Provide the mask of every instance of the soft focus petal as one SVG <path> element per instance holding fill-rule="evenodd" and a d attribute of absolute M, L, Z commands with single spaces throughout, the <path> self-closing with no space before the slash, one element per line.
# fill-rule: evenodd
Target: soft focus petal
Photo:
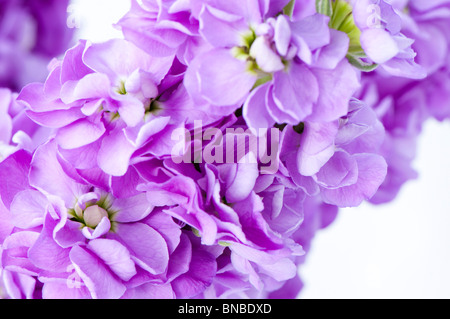
<path fill-rule="evenodd" d="M 305 125 L 304 135 L 302 133 L 301 146 L 297 156 L 297 162 L 299 171 L 302 175 L 311 176 L 318 172 L 323 165 L 331 158 L 335 151 L 334 139 L 338 131 L 338 127 L 336 122 L 322 124 L 310 122 Z"/>
<path fill-rule="evenodd" d="M 121 297 L 127 289 L 106 267 L 100 259 L 89 252 L 85 249 L 79 246 L 74 246 L 70 252 L 70 258 L 75 268 L 92 295 L 94 299 L 116 299 Z"/>
<path fill-rule="evenodd" d="M 386 162 L 384 158 L 378 155 L 368 155 L 363 154 L 359 155 L 354 155 L 358 165 L 358 179 L 355 184 L 334 190 L 322 190 L 322 196 L 327 203 L 336 205 L 340 207 L 352 207 L 359 206 L 363 201 L 371 198 L 376 192 L 386 176 L 387 168 Z"/>
<path fill-rule="evenodd" d="M 120 278 L 125 281 L 129 280 L 137 273 L 134 262 L 132 260 L 129 252 L 123 245 L 118 242 L 113 240 L 103 239 L 97 239 L 89 242 L 88 247 L 91 251 L 95 252 L 98 257 L 102 259 L 109 268 Z"/>
<path fill-rule="evenodd" d="M 167 245 L 163 237 L 151 227 L 145 224 L 139 223 L 134 223 L 132 224 L 121 224 L 117 226 L 116 232 L 119 239 L 130 251 L 132 255 L 132 259 L 141 267 L 153 274 L 158 274 L 163 272 L 167 269 L 169 258 Z"/>
<path fill-rule="evenodd" d="M 249 72 L 245 61 L 239 60 L 233 57 L 230 50 L 222 50 L 218 49 L 206 53 L 196 58 L 196 62 L 193 62 L 191 66 L 193 74 L 193 78 L 188 78 L 185 80 L 198 82 L 199 94 L 213 104 L 218 105 L 233 105 L 239 103 L 248 95 L 256 80 L 256 76 Z"/>
<path fill-rule="evenodd" d="M 261 128 L 268 128 L 272 127 L 275 121 L 271 116 L 267 109 L 266 99 L 268 91 L 270 84 L 268 83 L 258 87 L 254 90 L 252 92 L 246 101 L 243 107 L 243 116 L 246 121 L 247 125 L 251 128 L 257 131 Z"/>
<path fill-rule="evenodd" d="M 217 268 L 216 262 L 214 256 L 205 251 L 193 251 L 192 259 L 189 272 L 178 277 L 172 284 L 173 289 L 177 298 L 180 299 L 192 298 L 198 294 L 211 284 Z"/>
<path fill-rule="evenodd" d="M 116 176 L 122 176 L 126 174 L 130 161 L 132 155 L 136 149 L 125 136 L 124 132 L 120 131 L 114 131 L 110 135 L 103 137 L 102 144 L 98 153 L 98 163 L 101 169 L 105 172 L 111 175 Z"/>
<path fill-rule="evenodd" d="M 35 152 L 31 165 L 29 179 L 31 185 L 48 193 L 53 195 L 57 195 L 65 201 L 70 208 L 76 198 L 83 193 L 86 188 L 84 185 L 79 184 L 67 176 L 57 159 L 57 147 L 55 142 L 49 142 L 41 146 Z"/>
<path fill-rule="evenodd" d="M 294 118 L 297 122 L 288 124 L 296 125 L 312 113 L 313 105 L 317 100 L 319 96 L 319 91 L 318 82 L 312 72 L 303 65 L 294 62 L 290 66 L 289 70 L 287 72 L 283 71 L 276 72 L 274 75 L 274 85 L 273 94 L 275 102 L 281 110 L 287 113 Z"/>
<path fill-rule="evenodd" d="M 13 217 L 14 223 L 15 226 L 23 229 L 27 229 L 35 227 L 43 224 L 44 218 L 46 211 L 46 207 L 48 202 L 46 197 L 39 192 L 31 189 L 20 192 L 16 195 L 11 205 L 11 213 Z"/>
<path fill-rule="evenodd" d="M 392 38 L 390 34 L 384 30 L 380 29 L 369 29 L 361 34 L 361 45 L 368 57 L 376 63 L 382 64 L 388 61 L 393 58 L 399 53 L 399 49 L 396 42 Z"/>
<path fill-rule="evenodd" d="M 79 148 L 92 143 L 99 139 L 106 131 L 104 126 L 102 122 L 97 123 L 93 123 L 88 120 L 83 119 L 73 123 L 58 130 L 56 137 L 57 143 L 64 149 L 74 149 Z"/>
<path fill-rule="evenodd" d="M 28 152 L 24 151 L 18 151 L 7 158 L 0 163 L 0 195 L 4 205 L 9 208 L 16 194 L 21 191 L 29 188 L 28 184 L 28 172 L 30 168 L 31 156 Z"/>

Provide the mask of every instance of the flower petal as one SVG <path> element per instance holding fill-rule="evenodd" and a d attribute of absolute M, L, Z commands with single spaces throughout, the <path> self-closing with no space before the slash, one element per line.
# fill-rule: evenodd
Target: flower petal
<path fill-rule="evenodd" d="M 129 224 L 118 224 L 116 232 L 118 239 L 129 249 L 133 259 L 138 265 L 152 274 L 158 274 L 162 273 L 167 269 L 169 258 L 167 245 L 163 237 L 158 232 L 148 225 L 141 223 L 133 223 Z"/>
<path fill-rule="evenodd" d="M 70 252 L 70 258 L 77 272 L 91 293 L 94 299 L 118 299 L 125 293 L 126 287 L 115 277 L 111 273 L 102 260 L 92 254 L 85 249 L 79 246 L 74 246 Z"/>
<path fill-rule="evenodd" d="M 115 176 L 122 176 L 126 174 L 130 161 L 132 155 L 136 149 L 135 148 L 126 137 L 123 131 L 117 130 L 119 131 L 113 131 L 110 135 L 103 137 L 102 144 L 98 153 L 98 163 L 101 169 L 106 173 Z"/>
<path fill-rule="evenodd" d="M 92 143 L 98 140 L 104 134 L 106 130 L 102 122 L 94 123 L 90 121 L 85 119 L 81 119 L 69 125 L 59 129 L 56 136 L 56 140 L 60 147 L 64 149 L 74 149 L 82 147 Z"/>
<path fill-rule="evenodd" d="M 96 239 L 91 241 L 90 241 L 87 247 L 96 254 L 99 258 L 103 260 L 108 267 L 120 278 L 125 281 L 129 280 L 137 273 L 135 265 L 131 258 L 130 254 L 126 247 L 114 240 L 104 239 Z"/>

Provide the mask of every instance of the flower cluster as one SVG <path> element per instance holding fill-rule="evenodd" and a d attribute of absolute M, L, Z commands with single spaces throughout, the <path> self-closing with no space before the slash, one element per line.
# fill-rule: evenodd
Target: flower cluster
<path fill-rule="evenodd" d="M 357 207 L 367 200 L 376 204 L 393 200 L 403 183 L 416 175 L 411 167 L 415 144 L 423 122 L 431 116 L 444 121 L 450 114 L 449 36 L 444 31 L 450 23 L 450 1 L 424 1 L 345 0 L 239 0 L 132 0 L 131 10 L 116 24 L 125 37 L 96 44 L 83 39 L 49 64 L 47 80 L 28 84 L 17 94 L 3 88 L 0 94 L 0 268 L 5 292 L 12 298 L 296 298 L 303 285 L 298 271 L 316 231 L 332 223 L 341 207 Z"/>

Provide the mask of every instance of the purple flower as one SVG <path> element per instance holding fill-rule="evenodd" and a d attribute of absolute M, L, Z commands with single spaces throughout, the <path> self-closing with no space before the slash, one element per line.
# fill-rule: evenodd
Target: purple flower
<path fill-rule="evenodd" d="M 450 1 L 439 1 L 435 3 L 429 3 L 421 1 L 409 1 L 405 3 L 398 4 L 397 8 L 402 13 L 402 18 L 405 25 L 405 34 L 416 41 L 411 47 L 417 52 L 416 62 L 427 70 L 429 77 L 419 82 L 408 84 L 415 87 L 426 94 L 426 107 L 432 116 L 441 121 L 449 117 L 449 110 L 447 106 L 449 102 L 449 93 L 450 78 L 448 66 L 449 64 L 448 53 L 450 46 L 450 39 L 444 31 L 450 26 L 450 16 L 448 13 L 450 6 Z"/>
<path fill-rule="evenodd" d="M 439 69 L 448 65 L 447 55 L 450 40 L 445 31 L 449 26 L 450 22 L 450 17 L 447 12 L 450 7 L 450 1 L 440 1 L 435 3 L 422 1 L 408 1 L 401 7 L 396 8 L 401 12 L 405 13 L 401 16 L 405 26 L 405 34 L 416 41 L 411 47 L 417 52 L 416 62 L 424 67 L 429 75 L 433 73 Z"/>
<path fill-rule="evenodd" d="M 350 1 L 342 0 L 334 1 L 330 9 L 331 13 L 331 19 L 330 26 L 335 29 L 340 30 L 348 34 L 350 41 L 350 46 L 347 58 L 355 65 L 359 67 L 363 70 L 370 71 L 374 69 L 379 65 L 381 70 L 391 75 L 417 79 L 422 79 L 427 76 L 425 70 L 415 62 L 416 52 L 410 47 L 415 41 L 405 36 L 402 32 L 402 20 L 390 4 L 383 0 L 354 0 Z"/>
<path fill-rule="evenodd" d="M 296 275 L 296 267 L 291 258 L 302 253 L 301 247 L 294 244 L 289 238 L 281 239 L 269 225 L 261 214 L 264 208 L 261 198 L 255 194 L 253 190 L 258 173 L 254 164 L 246 163 L 240 164 L 224 164 L 217 166 L 206 164 L 201 166 L 202 173 L 197 172 L 193 174 L 198 181 L 198 186 L 192 179 L 185 176 L 175 176 L 163 183 L 148 183 L 138 189 L 147 191 L 150 203 L 156 206 L 160 205 L 160 201 L 172 200 L 174 207 L 167 210 L 167 213 L 189 225 L 200 238 L 204 245 L 215 247 L 219 260 L 227 260 L 227 266 L 219 273 L 227 272 L 220 276 L 215 276 L 210 290 L 215 290 L 215 297 L 224 297 L 239 293 L 247 294 L 255 289 L 261 293 L 273 289 Z M 218 293 L 217 289 L 225 284 L 222 280 L 229 280 L 234 277 L 236 290 L 232 289 Z M 211 297 L 210 292 L 205 292 L 206 297 Z"/>
<path fill-rule="evenodd" d="M 26 111 L 24 107 L 16 101 L 17 94 L 13 93 L 8 89 L 0 89 L 0 162 L 11 154 L 20 149 L 25 149 L 31 152 L 41 143 L 47 139 L 50 134 L 50 131 L 37 125 L 28 118 L 25 113 Z"/>
<path fill-rule="evenodd" d="M 292 21 L 285 15 L 262 20 L 260 15 L 254 16 L 242 16 L 238 30 L 235 30 L 235 22 L 227 15 L 211 14 L 207 5 L 200 16 L 200 33 L 214 48 L 199 55 L 191 62 L 186 73 L 185 84 L 192 96 L 200 100 L 204 99 L 212 104 L 234 107 L 244 104 L 243 113 L 249 127 L 256 129 L 272 127 L 274 123 L 295 125 L 306 119 L 313 120 L 330 121 L 346 114 L 348 101 L 359 85 L 356 72 L 344 58 L 348 48 L 348 39 L 345 34 L 328 28 L 328 17 L 316 14 L 298 21 Z M 228 34 L 226 41 L 217 41 L 220 34 Z M 347 83 L 338 90 L 334 90 L 337 83 Z"/>
<path fill-rule="evenodd" d="M 325 122 L 332 121 L 346 114 L 348 102 L 352 95 L 359 86 L 356 72 L 344 58 L 348 48 L 348 39 L 344 33 L 328 29 L 328 17 L 315 14 L 299 21 L 289 22 L 285 16 L 279 16 L 276 21 L 268 19 L 267 32 L 264 36 L 258 36 L 250 50 L 250 55 L 255 55 L 257 65 L 265 72 L 268 82 L 258 87 L 252 92 L 244 105 L 243 113 L 248 125 L 255 128 L 264 127 L 271 127 L 274 123 L 296 125 L 304 121 L 310 121 Z M 280 61 L 281 67 L 275 70 L 264 69 L 264 63 L 262 59 L 269 56 L 266 52 L 272 52 L 270 46 L 260 46 L 259 42 L 269 44 L 274 41 L 271 45 L 277 48 L 274 59 Z M 292 34 L 284 40 L 280 35 Z M 272 39 L 268 38 L 270 34 L 274 34 Z M 270 30 L 270 24 L 275 27 Z M 266 73 L 272 71 L 272 75 Z"/>
<path fill-rule="evenodd" d="M 170 154 L 171 148 L 170 131 L 167 129 L 185 125 L 180 119 L 172 116 L 157 99 L 166 92 L 159 90 L 166 84 L 162 82 L 172 66 L 173 58 L 153 58 L 130 43 L 123 40 L 112 40 L 105 43 L 91 44 L 83 41 L 68 51 L 62 61 L 55 61 L 45 84 L 35 83 L 25 86 L 18 98 L 27 105 L 29 117 L 42 126 L 56 129 L 56 140 L 66 159 L 80 169 L 91 169 L 100 167 L 105 173 L 118 176 L 124 175 L 135 152 L 141 150 L 141 156 L 149 153 L 159 156 Z"/>
<path fill-rule="evenodd" d="M 0 86 L 9 88 L 13 90 L 18 90 L 24 85 L 31 82 L 44 80 L 47 73 L 46 67 L 52 58 L 64 52 L 72 39 L 73 31 L 67 27 L 67 12 L 68 0 L 47 1 L 39 0 L 32 0 L 28 1 L 3 1 L 0 5 L 0 41 L 1 45 L 0 56 Z"/>
<path fill-rule="evenodd" d="M 301 267 L 306 261 L 314 239 L 317 233 L 332 224 L 338 215 L 338 207 L 324 203 L 319 195 L 314 197 L 307 197 L 303 204 L 304 208 L 304 221 L 300 227 L 292 236 L 293 239 L 304 247 L 306 254 L 302 256 L 297 257 L 296 263 Z M 303 283 L 300 277 L 298 276 L 289 281 L 279 290 L 269 295 L 270 298 L 284 299 L 291 298 L 297 298 L 303 287 Z"/>
<path fill-rule="evenodd" d="M 409 1 L 405 2 L 393 2 L 394 7 L 402 19 L 403 29 L 404 34 L 415 41 L 411 46 L 417 53 L 416 62 L 428 71 L 427 78 L 420 80 L 404 79 L 377 72 L 373 74 L 364 74 L 362 81 L 362 90 L 357 95 L 371 106 L 377 114 L 386 130 L 386 136 L 381 149 L 381 153 L 388 163 L 388 174 L 376 195 L 370 200 L 374 203 L 385 203 L 394 200 L 404 184 L 408 181 L 416 178 L 418 174 L 412 167 L 412 163 L 416 156 L 418 139 L 421 133 L 423 124 L 432 116 L 443 122 L 450 115 L 448 106 L 450 102 L 448 93 L 450 81 L 447 53 L 449 46 L 449 39 L 443 31 L 449 22 L 449 16 L 445 13 L 449 5 L 448 1 L 440 1 L 435 3 L 419 1 Z"/>
<path fill-rule="evenodd" d="M 296 184 L 311 196 L 320 195 L 325 203 L 343 207 L 353 207 L 358 206 L 364 201 L 374 196 L 380 185 L 385 180 L 387 166 L 383 157 L 379 155 L 381 145 L 384 139 L 384 129 L 371 108 L 360 102 L 355 100 L 350 103 L 350 113 L 338 121 L 322 124 L 305 122 L 301 127 L 286 126 L 280 158 L 286 167 L 291 177 Z"/>
<path fill-rule="evenodd" d="M 422 131 L 423 124 L 430 116 L 429 108 L 434 97 L 435 91 L 438 87 L 431 88 L 431 78 L 416 82 L 406 81 L 399 79 L 391 79 L 388 84 L 385 77 L 374 75 L 363 79 L 364 85 L 359 97 L 367 102 L 374 110 L 385 128 L 385 136 L 380 149 L 380 153 L 385 159 L 388 164 L 388 170 L 386 178 L 375 195 L 370 201 L 377 204 L 389 202 L 395 199 L 404 184 L 408 181 L 417 177 L 417 173 L 411 164 L 416 157 L 418 139 Z M 438 107 L 442 108 L 442 104 Z"/>
<path fill-rule="evenodd" d="M 0 191 L 6 216 L 1 225 L 5 232 L 2 255 L 2 266 L 5 271 L 25 275 L 37 287 L 42 287 L 42 298 L 157 298 L 174 297 L 181 298 L 202 297 L 249 296 L 255 293 L 264 297 L 268 292 L 278 290 L 286 281 L 296 276 L 296 266 L 292 259 L 302 254 L 302 249 L 286 236 L 280 239 L 261 214 L 264 207 L 260 197 L 253 191 L 258 174 L 245 163 L 222 167 L 202 166 L 206 174 L 196 184 L 193 179 L 180 175 L 182 168 L 166 163 L 165 182 L 153 183 L 140 178 L 132 179 L 127 173 L 118 184 L 112 178 L 107 187 L 100 188 L 89 183 L 59 156 L 55 140 L 40 146 L 32 156 L 25 151 L 16 152 L 0 164 L 0 174 L 5 182 Z M 229 283 L 234 282 L 233 289 L 220 292 Z M 143 161 L 134 171 L 139 173 L 144 167 Z M 8 283 L 17 290 L 23 291 L 23 287 Z"/>
<path fill-rule="evenodd" d="M 184 81 L 186 89 L 197 104 L 207 104 L 234 111 L 244 105 L 244 116 L 251 128 L 270 127 L 275 123 L 296 125 L 305 119 L 316 120 L 327 121 L 334 120 L 346 114 L 349 99 L 358 87 L 357 74 L 345 59 L 348 48 L 348 38 L 344 33 L 328 29 L 329 17 L 315 14 L 294 19 L 282 14 L 275 17 L 290 1 L 246 1 L 244 9 L 237 2 L 179 1 L 165 1 L 158 4 L 153 1 L 146 1 L 141 5 L 134 3 L 131 10 L 119 23 L 125 37 L 151 54 L 164 55 L 176 54 L 179 60 L 188 66 Z M 339 83 L 348 83 L 337 91 L 335 87 Z"/>
<path fill-rule="evenodd" d="M 5 271 L 24 275 L 42 285 L 42 298 L 177 298 L 192 297 L 202 292 L 211 282 L 216 270 L 216 262 L 213 255 L 203 249 L 181 229 L 181 225 L 161 209 L 149 204 L 145 193 L 134 190 L 137 194 L 126 197 L 117 197 L 113 188 L 101 189 L 89 184 L 71 168 L 58 160 L 57 146 L 53 140 L 37 148 L 32 158 L 26 151 L 20 151 L 12 155 L 0 165 L 0 172 L 5 182 L 0 191 L 5 210 L 9 211 L 10 223 L 2 223 L 2 227 L 10 225 L 2 244 L 2 267 Z M 10 173 L 9 178 L 5 177 L 6 170 Z M 134 187 L 130 182 L 126 187 Z"/>
<path fill-rule="evenodd" d="M 176 54 L 180 61 L 187 65 L 192 59 L 203 51 L 211 49 L 204 38 L 211 38 L 213 30 L 209 25 L 210 14 L 217 15 L 221 11 L 229 12 L 231 20 L 235 14 L 234 27 L 248 32 L 246 24 L 261 20 L 263 16 L 274 16 L 282 11 L 284 7 L 288 4 L 289 0 L 279 0 L 250 1 L 244 4 L 235 0 L 224 3 L 217 1 L 189 0 L 165 0 L 160 2 L 153 0 L 148 0 L 140 2 L 133 0 L 130 11 L 119 21 L 118 25 L 122 31 L 125 38 L 155 56 L 168 56 Z M 212 41 L 229 41 L 230 37 L 236 38 L 237 34 L 232 35 L 230 31 L 221 35 L 220 38 Z M 244 5 L 243 10 L 238 9 Z"/>
<path fill-rule="evenodd" d="M 172 56 L 177 54 L 181 61 L 185 61 L 184 56 L 189 57 L 190 48 L 196 41 L 189 38 L 198 34 L 198 21 L 192 19 L 191 14 L 191 5 L 194 12 L 198 8 L 195 0 L 192 5 L 189 1 L 166 0 L 162 1 L 147 0 L 140 2 L 133 0 L 130 11 L 119 21 L 118 25 L 122 31 L 126 39 L 134 43 L 142 49 L 150 53 L 155 56 Z M 182 47 L 186 51 L 184 54 Z"/>
<path fill-rule="evenodd" d="M 295 298 L 304 286 L 297 270 L 304 262 L 315 234 L 335 220 L 339 207 L 356 207 L 367 201 L 376 204 L 392 200 L 406 181 L 417 176 L 411 165 L 423 123 L 432 116 L 442 121 L 449 117 L 449 74 L 447 53 L 450 39 L 443 31 L 448 25 L 449 1 L 380 1 L 198 0 L 133 0 L 131 10 L 117 23 L 125 38 L 95 44 L 82 40 L 48 65 L 47 80 L 26 85 L 17 95 L 8 89 L 0 89 L 0 264 L 3 292 L 12 298 Z M 44 39 L 34 50 L 47 54 L 60 46 Z M 49 21 L 36 14 L 44 30 L 51 30 L 59 20 Z"/>

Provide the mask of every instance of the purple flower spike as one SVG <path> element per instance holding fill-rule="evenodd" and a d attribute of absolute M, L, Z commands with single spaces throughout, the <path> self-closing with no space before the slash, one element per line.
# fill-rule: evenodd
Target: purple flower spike
<path fill-rule="evenodd" d="M 377 204 L 392 201 L 406 181 L 418 176 L 411 166 L 423 123 L 432 117 L 444 122 L 450 115 L 449 36 L 443 32 L 450 24 L 449 1 L 336 0 L 332 1 L 246 0 L 132 0 L 130 11 L 116 24 L 125 38 L 96 43 L 80 40 L 60 57 L 39 65 L 48 68 L 46 80 L 37 78 L 16 93 L 7 88 L 0 90 L 0 294 L 8 298 L 81 299 L 296 298 L 304 285 L 297 268 L 305 262 L 315 234 L 333 222 L 340 207 L 357 207 L 366 202 Z M 60 43 L 49 39 L 43 34 L 52 33 L 54 38 L 65 38 L 66 29 L 52 30 L 63 21 L 58 14 L 53 20 L 44 18 L 44 12 L 61 9 L 65 0 L 50 8 L 32 0 L 26 14 L 7 1 L 0 6 L 1 25 L 0 39 L 9 38 L 0 55 L 13 51 L 20 62 L 25 56 L 16 43 L 27 29 L 7 21 L 28 23 L 30 15 L 36 18 L 41 38 L 33 39 L 32 55 L 48 56 L 61 49 Z M 18 67 L 15 74 L 22 79 L 19 89 L 30 74 Z M 0 68 L 15 68 L 15 64 L 0 59 Z"/>

